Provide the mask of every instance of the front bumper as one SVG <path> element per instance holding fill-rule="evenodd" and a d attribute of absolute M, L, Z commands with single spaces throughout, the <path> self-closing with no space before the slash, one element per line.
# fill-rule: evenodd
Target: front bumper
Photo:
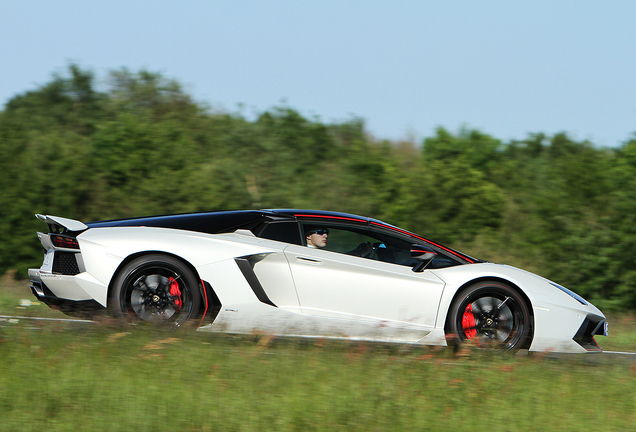
<path fill-rule="evenodd" d="M 529 351 L 572 353 L 580 353 L 602 351 L 601 347 L 595 342 L 594 336 L 601 335 L 607 335 L 608 328 L 605 316 L 592 304 L 582 305 L 573 302 L 569 305 L 538 302 L 533 304 L 534 320 L 534 334 L 532 343 Z"/>

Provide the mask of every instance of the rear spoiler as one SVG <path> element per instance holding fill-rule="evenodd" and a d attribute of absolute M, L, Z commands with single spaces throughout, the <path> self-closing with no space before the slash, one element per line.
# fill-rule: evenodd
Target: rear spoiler
<path fill-rule="evenodd" d="M 36 214 L 35 216 L 39 219 L 44 222 L 48 225 L 51 232 L 61 232 L 60 228 L 70 231 L 83 231 L 89 228 L 88 226 L 81 222 L 76 220 L 55 216 Z"/>

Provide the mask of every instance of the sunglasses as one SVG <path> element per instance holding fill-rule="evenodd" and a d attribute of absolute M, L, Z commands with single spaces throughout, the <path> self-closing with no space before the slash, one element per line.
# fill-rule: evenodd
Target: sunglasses
<path fill-rule="evenodd" d="M 319 235 L 329 234 L 329 230 L 327 229 L 317 229 L 319 230 L 310 231 L 308 235 L 316 234 Z"/>

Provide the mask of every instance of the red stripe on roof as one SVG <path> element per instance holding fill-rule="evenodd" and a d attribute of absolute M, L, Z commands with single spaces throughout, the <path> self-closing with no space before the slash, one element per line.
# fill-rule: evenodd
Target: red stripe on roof
<path fill-rule="evenodd" d="M 294 214 L 295 217 L 299 217 L 320 218 L 335 219 L 342 220 L 346 220 L 366 223 L 367 221 L 364 219 L 358 219 L 345 217 L 335 216 L 322 215 L 308 214 Z"/>

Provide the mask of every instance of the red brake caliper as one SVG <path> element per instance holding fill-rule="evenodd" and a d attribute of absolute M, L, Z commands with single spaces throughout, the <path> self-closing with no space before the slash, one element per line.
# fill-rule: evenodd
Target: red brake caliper
<path fill-rule="evenodd" d="M 181 292 L 179 288 L 179 284 L 178 283 L 174 278 L 170 277 L 169 280 L 170 287 L 169 290 L 170 295 L 174 298 L 175 305 L 179 308 L 182 306 Z"/>
<path fill-rule="evenodd" d="M 474 315 L 472 309 L 472 305 L 468 304 L 463 314 L 462 322 L 462 326 L 465 334 L 467 338 L 474 338 L 477 334 L 476 325 Z"/>

